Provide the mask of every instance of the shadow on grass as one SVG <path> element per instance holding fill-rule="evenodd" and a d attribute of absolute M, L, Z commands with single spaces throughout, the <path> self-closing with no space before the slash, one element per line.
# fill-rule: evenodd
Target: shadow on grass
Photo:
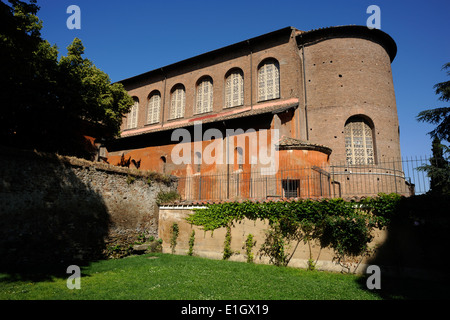
<path fill-rule="evenodd" d="M 109 216 L 106 206 L 101 196 L 73 172 L 72 168 L 54 157 L 24 152 L 23 154 L 10 156 L 6 154 L 0 154 L 0 201 L 2 205 L 0 213 L 0 273 L 4 273 L 0 281 L 31 280 L 35 281 L 50 280 L 54 277 L 69 277 L 66 271 L 68 266 L 77 265 L 81 267 L 101 258 L 104 245 L 104 238 L 108 234 Z"/>
<path fill-rule="evenodd" d="M 448 234 L 450 230 L 450 217 L 448 213 L 448 207 L 450 203 L 450 196 L 425 194 L 406 198 L 402 198 L 387 230 L 387 237 L 383 244 L 377 249 L 376 254 L 367 264 L 381 267 L 381 290 L 372 290 L 384 299 L 450 299 L 449 289 L 450 281 L 447 271 Z M 366 283 L 367 277 L 363 277 L 359 280 L 361 287 L 367 289 Z"/>
<path fill-rule="evenodd" d="M 373 289 L 369 290 L 367 287 L 367 276 L 364 277 L 361 277 L 357 280 L 361 288 L 361 289 L 369 291 L 376 294 L 381 298 L 387 300 L 447 300 L 450 298 L 450 294 L 448 288 L 448 281 L 447 284 L 434 279 L 423 279 L 408 277 L 381 276 L 381 289 Z"/>

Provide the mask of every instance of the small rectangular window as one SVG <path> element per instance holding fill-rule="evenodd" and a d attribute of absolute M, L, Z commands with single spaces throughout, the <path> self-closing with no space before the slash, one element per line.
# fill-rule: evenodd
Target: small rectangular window
<path fill-rule="evenodd" d="M 299 197 L 300 193 L 300 180 L 296 179 L 284 179 L 286 180 L 282 180 L 283 196 L 283 197 L 288 198 Z"/>

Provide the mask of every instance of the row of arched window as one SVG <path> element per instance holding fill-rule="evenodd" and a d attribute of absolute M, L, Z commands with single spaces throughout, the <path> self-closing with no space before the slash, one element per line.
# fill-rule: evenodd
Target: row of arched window
<path fill-rule="evenodd" d="M 258 101 L 263 101 L 280 98 L 280 70 L 278 60 L 271 58 L 262 61 L 258 68 Z M 234 68 L 227 72 L 225 78 L 225 103 L 224 108 L 229 108 L 244 105 L 244 74 L 242 70 L 238 68 Z M 196 90 L 194 112 L 196 114 L 211 112 L 213 107 L 213 78 L 206 76 L 199 79 L 196 85 Z M 177 84 L 170 91 L 171 96 L 170 101 L 169 120 L 176 119 L 184 117 L 186 100 L 186 91 L 183 84 Z M 150 93 L 148 100 L 146 125 L 160 122 L 161 99 L 161 95 L 159 91 L 154 91 Z M 137 124 L 139 105 L 139 101 L 137 97 L 133 97 L 135 102 L 127 116 L 127 120 L 126 129 L 136 128 Z"/>
<path fill-rule="evenodd" d="M 373 122 L 368 118 L 360 116 L 352 116 L 345 122 L 344 131 L 346 154 L 346 162 L 350 165 L 366 165 L 375 164 L 374 139 L 373 133 L 374 131 Z M 242 169 L 244 164 L 243 151 L 242 147 L 236 147 L 234 157 L 235 169 Z M 195 153 L 196 159 L 194 162 L 198 164 L 196 168 L 196 172 L 200 172 L 201 157 L 201 153 L 197 152 Z M 166 163 L 166 157 L 160 157 L 164 164 Z"/>

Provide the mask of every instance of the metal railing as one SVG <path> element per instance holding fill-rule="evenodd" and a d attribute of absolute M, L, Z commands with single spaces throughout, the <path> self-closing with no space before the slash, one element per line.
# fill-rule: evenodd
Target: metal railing
<path fill-rule="evenodd" d="M 221 168 L 224 172 L 206 173 L 199 173 L 178 178 L 178 190 L 183 200 L 236 200 L 253 199 L 258 200 L 278 198 L 320 198 L 371 196 L 380 193 L 398 193 L 406 196 L 428 192 L 429 187 L 429 179 L 426 172 L 417 169 L 429 163 L 429 156 L 385 161 L 369 165 L 352 165 L 335 163 L 330 165 L 305 167 L 283 168 L 269 174 L 264 174 L 259 170 L 246 171 L 241 169 L 233 171 L 225 166 Z"/>

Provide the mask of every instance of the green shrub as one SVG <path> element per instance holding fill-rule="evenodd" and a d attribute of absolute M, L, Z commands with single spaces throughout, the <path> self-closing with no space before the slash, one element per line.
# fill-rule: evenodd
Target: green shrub
<path fill-rule="evenodd" d="M 230 258 L 233 253 L 233 252 L 231 249 L 231 227 L 232 226 L 228 225 L 226 227 L 226 234 L 224 243 L 223 260 L 226 260 Z"/>
<path fill-rule="evenodd" d="M 175 221 L 172 225 L 171 232 L 172 234 L 170 242 L 170 246 L 173 254 L 175 253 L 175 249 L 177 244 L 177 240 L 179 233 L 179 227 L 177 223 Z"/>
<path fill-rule="evenodd" d="M 243 249 L 247 250 L 246 251 L 247 261 L 249 263 L 253 263 L 254 256 L 252 250 L 256 243 L 256 242 L 253 241 L 253 236 L 252 234 L 248 234 L 246 241 L 245 241 Z"/>
<path fill-rule="evenodd" d="M 188 253 L 186 253 L 190 256 L 194 255 L 193 254 L 193 249 L 195 241 L 195 230 L 192 230 L 192 232 L 189 239 L 189 246 Z"/>
<path fill-rule="evenodd" d="M 159 205 L 160 205 L 176 201 L 176 200 L 180 200 L 181 198 L 177 191 L 170 191 L 166 192 L 164 191 L 160 191 L 157 195 L 156 200 L 156 204 Z"/>

